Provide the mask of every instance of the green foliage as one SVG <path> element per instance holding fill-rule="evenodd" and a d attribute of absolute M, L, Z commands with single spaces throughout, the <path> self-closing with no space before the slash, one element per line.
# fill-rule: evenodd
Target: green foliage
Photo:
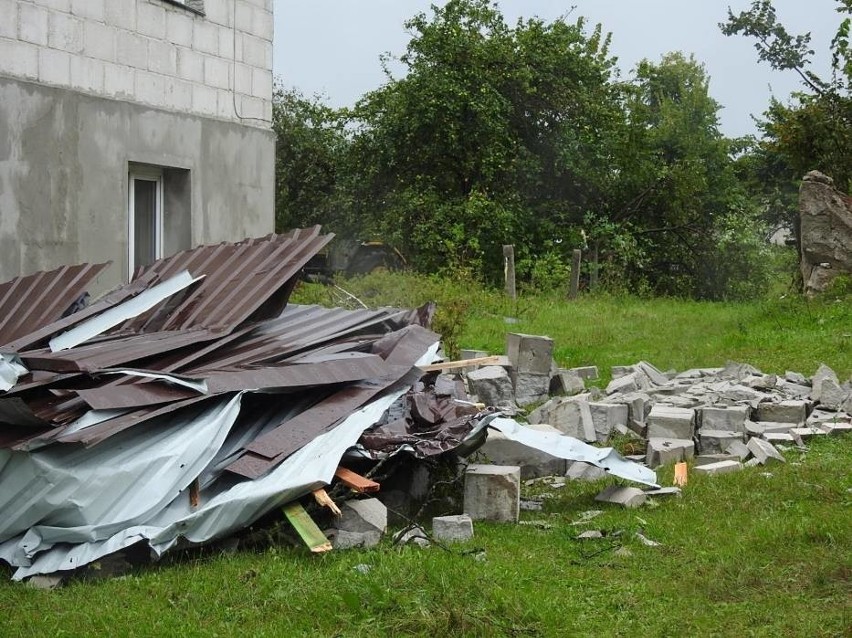
<path fill-rule="evenodd" d="M 276 227 L 279 231 L 321 223 L 331 227 L 335 226 L 339 172 L 346 146 L 346 141 L 338 115 L 316 99 L 308 100 L 294 90 L 286 90 L 277 82 L 273 94 L 273 129 L 276 134 L 276 186 L 275 211 Z"/>

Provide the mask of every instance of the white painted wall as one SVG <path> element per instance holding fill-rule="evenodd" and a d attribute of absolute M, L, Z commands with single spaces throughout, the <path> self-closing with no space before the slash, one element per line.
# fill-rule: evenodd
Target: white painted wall
<path fill-rule="evenodd" d="M 203 0 L 204 17 L 164 0 L 0 0 L 0 74 L 60 87 L 65 87 L 101 96 L 269 128 L 271 119 L 273 18 L 271 0 Z"/>

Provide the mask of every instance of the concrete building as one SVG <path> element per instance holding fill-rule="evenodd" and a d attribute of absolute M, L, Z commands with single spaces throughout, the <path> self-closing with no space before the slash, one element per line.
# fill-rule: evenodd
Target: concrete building
<path fill-rule="evenodd" d="M 0 280 L 66 264 L 112 260 L 114 264 L 96 284 L 101 291 L 129 278 L 134 267 L 194 245 L 268 234 L 274 227 L 274 135 L 271 129 L 273 0 L 0 0 Z"/>

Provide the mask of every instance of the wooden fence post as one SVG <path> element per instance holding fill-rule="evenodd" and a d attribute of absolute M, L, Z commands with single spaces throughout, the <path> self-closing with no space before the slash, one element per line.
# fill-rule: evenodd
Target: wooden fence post
<path fill-rule="evenodd" d="M 503 245 L 504 265 L 505 289 L 507 296 L 514 300 L 516 296 L 515 263 L 514 258 L 514 245 Z"/>
<path fill-rule="evenodd" d="M 581 249 L 573 249 L 573 256 L 569 295 L 569 299 L 573 300 L 577 298 L 579 289 L 579 284 L 581 260 Z"/>

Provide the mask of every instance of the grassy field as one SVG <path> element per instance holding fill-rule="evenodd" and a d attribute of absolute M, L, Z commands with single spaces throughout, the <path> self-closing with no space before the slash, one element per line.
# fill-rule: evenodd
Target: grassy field
<path fill-rule="evenodd" d="M 114 635 L 139 636 L 247 635 L 252 636 L 672 636 L 839 636 L 852 634 L 852 437 L 816 441 L 804 452 L 787 452 L 788 463 L 710 478 L 692 474 L 682 497 L 628 511 L 596 504 L 593 496 L 613 479 L 552 489 L 543 512 L 523 512 L 524 526 L 477 524 L 475 540 L 450 548 L 395 548 L 387 541 L 378 548 L 311 556 L 306 550 L 281 547 L 173 560 L 113 580 L 76 582 L 55 591 L 39 591 L 0 581 L 0 636 Z M 549 335 L 555 339 L 557 360 L 565 366 L 597 364 L 605 374 L 610 365 L 647 360 L 664 369 L 722 365 L 730 359 L 751 363 L 770 373 L 794 370 L 811 375 L 820 361 L 829 364 L 845 379 L 852 373 L 852 304 L 848 298 L 807 302 L 792 298 L 723 305 L 667 300 L 597 297 L 569 303 L 541 296 L 510 303 L 497 294 L 460 284 L 440 284 L 430 279 L 384 275 L 345 284 L 351 292 L 370 304 L 413 305 L 434 297 L 444 304 L 438 321 L 460 346 L 502 352 L 507 330 Z M 300 301 L 318 300 L 329 292 L 308 287 L 298 292 Z M 603 540 L 577 540 L 576 534 L 589 528 L 605 531 Z M 586 525 L 573 525 L 590 508 L 605 511 Z M 661 545 L 651 548 L 638 541 L 638 530 Z M 671 484 L 670 470 L 658 473 L 662 484 Z M 538 485 L 525 488 L 536 494 L 548 489 Z"/>

